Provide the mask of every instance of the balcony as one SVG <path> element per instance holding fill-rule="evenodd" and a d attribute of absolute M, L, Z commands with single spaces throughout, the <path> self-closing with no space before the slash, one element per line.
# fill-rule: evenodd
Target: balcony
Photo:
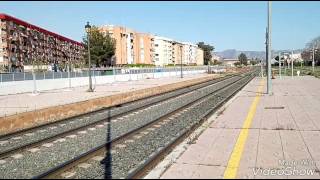
<path fill-rule="evenodd" d="M 8 52 L 7 51 L 3 51 L 2 54 L 3 56 L 8 57 Z"/>
<path fill-rule="evenodd" d="M 7 33 L 6 32 L 2 32 L 1 34 L 1 38 L 2 38 L 6 39 L 7 37 Z"/>
<path fill-rule="evenodd" d="M 6 30 L 7 29 L 6 24 L 5 22 L 1 22 L 0 25 L 1 29 Z"/>
<path fill-rule="evenodd" d="M 21 36 L 25 38 L 29 37 L 24 33 L 22 32 L 21 31 L 20 36 Z"/>
<path fill-rule="evenodd" d="M 0 45 L 0 48 L 7 48 L 8 46 L 8 45 L 4 40 L 1 47 Z"/>

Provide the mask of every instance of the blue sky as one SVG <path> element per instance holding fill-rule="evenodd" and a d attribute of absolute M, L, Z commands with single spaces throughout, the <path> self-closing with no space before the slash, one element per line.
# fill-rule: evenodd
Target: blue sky
<path fill-rule="evenodd" d="M 8 14 L 75 40 L 81 41 L 84 34 L 84 26 L 87 20 L 96 25 L 102 25 L 106 24 L 123 25 L 134 29 L 141 32 L 148 32 L 182 41 L 196 42 L 203 41 L 214 45 L 217 51 L 228 49 L 264 51 L 265 47 L 264 43 L 265 39 L 265 30 L 267 22 L 267 2 L 258 1 L 256 2 L 249 1 L 245 2 L 181 2 L 148 2 L 144 1 L 138 2 L 69 2 L 2 2 L 0 4 L 0 12 Z M 320 15 L 319 11 L 320 7 L 320 2 L 284 2 L 272 2 L 272 49 L 292 49 L 303 48 L 308 41 L 315 37 L 320 35 Z"/>

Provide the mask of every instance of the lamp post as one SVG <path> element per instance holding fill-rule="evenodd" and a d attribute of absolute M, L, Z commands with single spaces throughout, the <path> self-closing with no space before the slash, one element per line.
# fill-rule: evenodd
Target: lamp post
<path fill-rule="evenodd" d="M 278 55 L 279 59 L 279 78 L 282 79 L 281 70 L 281 52 L 279 52 L 279 57 Z"/>
<path fill-rule="evenodd" d="M 87 92 L 93 92 L 92 84 L 91 71 L 91 64 L 90 49 L 90 40 L 89 36 L 90 37 L 91 30 L 91 26 L 88 21 L 86 25 L 85 24 L 85 29 L 87 33 L 88 49 L 88 53 L 89 69 L 89 90 L 88 88 Z"/>
<path fill-rule="evenodd" d="M 33 89 L 33 93 L 31 94 L 36 95 L 38 94 L 36 82 L 36 76 L 35 71 L 34 60 L 32 60 L 32 66 L 33 64 L 32 70 L 33 82 L 34 88 Z"/>
<path fill-rule="evenodd" d="M 208 66 L 208 75 L 210 72 L 210 66 L 211 64 L 209 59 L 207 63 L 209 64 L 207 64 Z M 214 57 L 214 53 L 212 53 L 213 55 Z"/>
<path fill-rule="evenodd" d="M 268 32 L 267 30 L 268 37 L 267 35 L 268 43 L 268 52 L 267 50 L 268 57 L 267 62 L 268 60 L 268 66 L 267 83 L 267 93 L 270 95 L 272 95 L 272 91 L 271 74 L 271 56 L 272 58 L 271 51 L 271 12 L 272 14 L 271 7 L 271 3 L 272 2 L 268 1 Z"/>
<path fill-rule="evenodd" d="M 112 65 L 113 77 L 114 81 L 113 82 L 117 81 L 116 80 L 115 77 L 115 63 L 116 65 L 115 60 L 113 57 L 112 61 Z"/>
<path fill-rule="evenodd" d="M 71 55 L 71 49 L 70 44 L 68 48 L 69 52 L 69 57 L 67 57 L 68 59 L 68 67 L 67 65 L 68 71 L 68 76 L 69 86 L 69 90 L 71 90 L 71 71 L 70 73 L 71 67 L 71 63 L 70 65 L 71 61 L 70 63 Z"/>
<path fill-rule="evenodd" d="M 267 71 L 266 72 L 266 76 L 267 74 L 268 60 L 268 28 L 266 28 L 265 39 L 266 51 L 266 55 L 265 53 L 266 57 L 265 67 L 266 66 L 265 68 L 266 70 L 264 70 L 264 67 L 262 67 L 262 77 L 264 77 L 264 71 Z"/>
<path fill-rule="evenodd" d="M 293 58 L 293 50 L 291 53 L 291 70 L 292 74 L 291 72 L 292 79 L 294 75 L 294 69 L 293 65 L 294 67 Z"/>
<path fill-rule="evenodd" d="M 183 78 L 183 73 L 182 60 L 182 46 L 180 46 L 180 50 L 181 54 L 180 53 L 181 59 L 181 78 Z"/>
<path fill-rule="evenodd" d="M 260 60 L 261 74 L 262 79 L 264 77 L 263 72 L 264 74 L 263 69 L 263 64 L 262 60 Z"/>
<path fill-rule="evenodd" d="M 287 61 L 287 57 L 286 59 L 287 55 L 286 57 L 285 55 L 288 53 L 284 52 L 284 71 L 285 77 L 287 74 L 287 63 L 288 65 Z"/>
<path fill-rule="evenodd" d="M 315 45 L 313 45 L 313 57 L 312 64 L 313 74 L 315 70 Z"/>

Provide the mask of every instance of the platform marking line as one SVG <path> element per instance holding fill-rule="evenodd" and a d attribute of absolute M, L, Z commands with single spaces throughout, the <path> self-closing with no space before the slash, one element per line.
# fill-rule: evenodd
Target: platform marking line
<path fill-rule="evenodd" d="M 236 177 L 240 162 L 248 136 L 251 125 L 256 112 L 257 106 L 260 100 L 261 95 L 264 85 L 264 80 L 260 80 L 260 84 L 254 100 L 251 105 L 248 113 L 235 145 L 224 174 L 224 179 L 235 179 Z"/>

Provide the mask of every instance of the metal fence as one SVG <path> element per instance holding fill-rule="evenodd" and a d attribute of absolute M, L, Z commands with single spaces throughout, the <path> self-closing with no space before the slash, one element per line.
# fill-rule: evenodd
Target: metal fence
<path fill-rule="evenodd" d="M 132 74 L 151 73 L 172 72 L 179 72 L 180 74 L 181 68 L 182 67 L 175 66 L 177 67 L 155 68 L 121 68 L 123 69 L 115 68 L 111 68 L 97 71 L 97 70 L 91 72 L 92 76 L 106 76 L 111 75 Z M 36 80 L 56 79 L 67 78 L 71 78 L 86 77 L 90 76 L 88 71 L 83 71 L 81 72 L 49 72 L 35 73 L 35 76 Z M 23 81 L 29 80 L 33 80 L 33 73 L 29 72 L 24 72 L 26 73 L 4 73 L 0 74 L 0 82 Z M 183 71 L 207 70 L 208 70 L 208 66 L 196 66 L 188 67 L 190 66 L 184 66 Z"/>
<path fill-rule="evenodd" d="M 0 74 L 0 81 L 3 82 L 18 81 L 33 80 L 33 73 L 25 72 L 27 73 L 12 73 Z M 35 73 L 36 80 L 57 79 L 66 78 L 69 78 L 69 73 L 67 72 L 44 72 L 42 73 Z M 87 72 L 70 72 L 70 78 L 85 77 L 86 77 L 90 74 Z M 93 74 L 91 75 L 100 76 L 101 74 L 101 72 L 97 71 L 95 71 L 91 73 Z"/>

